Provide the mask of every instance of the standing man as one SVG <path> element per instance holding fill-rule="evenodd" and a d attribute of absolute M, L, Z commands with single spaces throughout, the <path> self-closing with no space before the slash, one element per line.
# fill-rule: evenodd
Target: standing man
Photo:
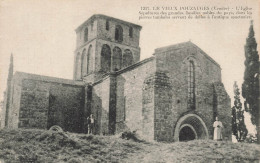
<path fill-rule="evenodd" d="M 88 134 L 93 134 L 94 124 L 94 120 L 93 115 L 92 113 L 88 119 Z"/>
<path fill-rule="evenodd" d="M 222 136 L 222 130 L 223 126 L 221 121 L 218 120 L 218 117 L 216 117 L 216 120 L 213 125 L 214 129 L 214 136 L 213 140 L 221 141 L 223 139 Z"/>

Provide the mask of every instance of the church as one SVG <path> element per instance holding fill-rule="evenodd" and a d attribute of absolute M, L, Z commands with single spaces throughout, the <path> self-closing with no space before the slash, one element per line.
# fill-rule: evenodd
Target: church
<path fill-rule="evenodd" d="M 167 142 L 184 141 L 196 139 L 212 139 L 213 133 L 213 123 L 216 115 L 224 125 L 223 134 L 224 138 L 231 140 L 231 109 L 230 99 L 221 80 L 221 66 L 195 44 L 189 41 L 155 49 L 152 57 L 140 61 L 140 53 L 139 40 L 142 27 L 138 25 L 111 17 L 97 14 L 92 16 L 76 29 L 76 48 L 74 52 L 74 65 L 73 80 L 45 76 L 20 72 L 13 73 L 11 57 L 7 87 L 4 104 L 4 123 L 6 128 L 31 128 L 48 129 L 54 125 L 58 125 L 66 132 L 87 133 L 87 118 L 92 114 L 94 118 L 94 134 L 105 135 L 111 135 L 127 131 L 135 131 L 148 141 L 162 141 Z"/>

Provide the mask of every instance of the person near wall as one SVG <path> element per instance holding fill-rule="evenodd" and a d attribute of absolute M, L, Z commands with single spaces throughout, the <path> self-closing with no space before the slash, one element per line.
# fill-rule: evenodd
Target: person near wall
<path fill-rule="evenodd" d="M 89 118 L 88 116 L 87 122 L 88 120 L 88 134 L 93 134 L 94 125 L 94 121 L 93 114 L 91 114 Z"/>
<path fill-rule="evenodd" d="M 218 120 L 218 117 L 216 117 L 216 120 L 213 125 L 214 129 L 214 135 L 213 140 L 221 141 L 223 139 L 222 136 L 222 131 L 223 127 L 222 122 Z"/>

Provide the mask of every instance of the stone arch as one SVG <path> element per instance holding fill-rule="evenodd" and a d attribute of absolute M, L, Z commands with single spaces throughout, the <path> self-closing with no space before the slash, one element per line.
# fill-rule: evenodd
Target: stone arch
<path fill-rule="evenodd" d="M 177 122 L 176 127 L 175 125 L 174 136 L 174 141 L 178 141 L 181 139 L 179 138 L 181 129 L 183 129 L 185 126 L 190 127 L 195 134 L 196 136 L 197 134 L 196 139 L 208 139 L 209 137 L 208 130 L 205 123 L 200 116 L 197 115 L 192 113 L 190 113 L 181 117 Z"/>
<path fill-rule="evenodd" d="M 106 44 L 105 43 L 102 47 L 101 54 L 101 70 L 105 72 L 109 72 L 111 67 L 111 51 L 110 47 Z"/>
<path fill-rule="evenodd" d="M 124 52 L 123 57 L 123 67 L 127 67 L 133 64 L 133 56 L 132 52 L 128 49 L 127 48 Z"/>
<path fill-rule="evenodd" d="M 81 60 L 81 76 L 83 77 L 87 75 L 87 63 L 88 57 L 86 51 L 86 49 L 84 49 L 82 53 Z"/>
<path fill-rule="evenodd" d="M 76 75 L 75 73 L 76 79 L 81 79 L 81 56 L 80 52 L 78 52 L 76 58 L 76 63 L 75 61 L 76 66 L 75 64 L 76 68 L 76 72 L 75 70 Z"/>
<path fill-rule="evenodd" d="M 122 65 L 122 51 L 119 47 L 115 47 L 113 50 L 112 61 L 112 70 L 115 71 L 120 70 Z"/>
<path fill-rule="evenodd" d="M 123 29 L 120 25 L 116 25 L 115 32 L 115 40 L 121 42 L 123 41 Z"/>
<path fill-rule="evenodd" d="M 180 128 L 180 132 L 178 133 L 180 133 L 187 128 L 189 128 L 192 132 L 191 133 L 193 134 L 189 134 L 188 137 L 185 138 L 191 138 L 192 136 L 194 137 L 190 140 L 197 139 L 198 139 L 198 136 L 196 131 L 192 125 L 188 124 L 183 124 Z M 181 141 L 183 140 L 180 140 L 181 136 L 181 134 L 179 134 L 179 140 Z"/>
<path fill-rule="evenodd" d="M 87 57 L 88 55 L 87 60 L 87 74 L 88 74 L 93 71 L 93 49 L 91 44 L 88 49 L 88 53 Z"/>
<path fill-rule="evenodd" d="M 84 42 L 88 41 L 88 29 L 87 26 L 84 30 Z"/>

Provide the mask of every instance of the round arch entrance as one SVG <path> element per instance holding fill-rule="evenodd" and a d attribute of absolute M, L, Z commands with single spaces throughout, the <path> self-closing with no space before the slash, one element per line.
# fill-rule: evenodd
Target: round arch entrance
<path fill-rule="evenodd" d="M 198 115 L 194 114 L 187 114 L 185 115 L 179 119 L 176 125 L 174 133 L 174 141 L 187 141 L 197 139 L 208 139 L 209 135 L 208 134 L 208 130 L 204 122 Z"/>

